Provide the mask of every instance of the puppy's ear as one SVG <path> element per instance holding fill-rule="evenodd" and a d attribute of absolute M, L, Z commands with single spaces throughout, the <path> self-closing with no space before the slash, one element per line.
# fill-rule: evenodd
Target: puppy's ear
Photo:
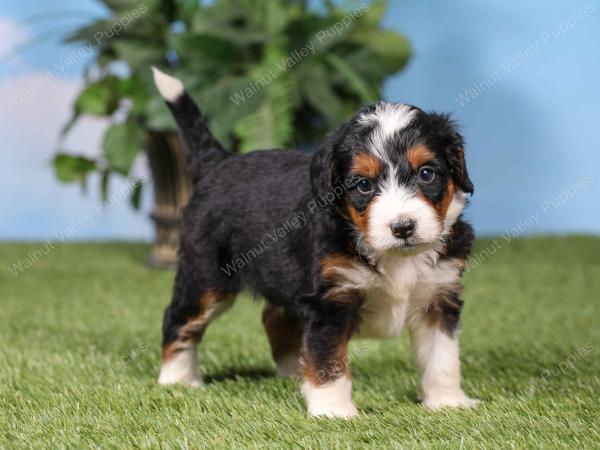
<path fill-rule="evenodd" d="M 330 204 L 333 195 L 335 179 L 335 174 L 333 158 L 334 150 L 334 146 L 330 139 L 327 139 L 319 148 L 311 160 L 310 170 L 311 186 L 313 198 L 323 209 Z"/>
<path fill-rule="evenodd" d="M 464 156 L 464 139 L 458 131 L 456 123 L 446 114 L 439 114 L 433 113 L 428 115 L 434 130 L 433 134 L 438 142 L 445 148 L 445 156 L 450 169 L 453 180 L 459 189 L 466 193 L 472 194 L 474 191 L 474 187 L 469 177 Z"/>
<path fill-rule="evenodd" d="M 336 198 L 337 187 L 340 183 L 336 158 L 335 159 L 336 149 L 339 145 L 339 141 L 348 126 L 345 122 L 326 138 L 313 157 L 311 162 L 310 171 L 312 193 L 315 201 L 321 204 L 327 203 L 327 206 L 334 206 Z"/>
<path fill-rule="evenodd" d="M 447 158 L 454 181 L 463 192 L 471 194 L 474 192 L 474 187 L 468 175 L 462 142 L 462 136 L 461 139 L 461 145 L 455 146 L 448 149 L 446 153 L 447 154 Z"/>

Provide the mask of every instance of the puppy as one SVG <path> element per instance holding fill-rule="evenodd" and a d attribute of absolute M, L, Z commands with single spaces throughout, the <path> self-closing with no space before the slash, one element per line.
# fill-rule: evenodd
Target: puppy
<path fill-rule="evenodd" d="M 179 262 L 172 300 L 165 313 L 163 327 L 163 360 L 159 378 L 161 384 L 181 383 L 196 387 L 203 386 L 198 372 L 196 347 L 209 324 L 232 305 L 242 288 L 253 292 L 267 300 L 262 318 L 280 376 L 302 375 L 302 390 L 310 415 L 348 418 L 358 413 L 351 399 L 351 378 L 347 355 L 348 341 L 353 337 L 396 337 L 406 325 L 410 333 L 420 375 L 424 407 L 470 407 L 476 403 L 461 391 L 457 327 L 462 306 L 460 280 L 474 237 L 472 228 L 460 218 L 467 199 L 474 189 L 466 170 L 462 138 L 447 115 L 427 113 L 411 105 L 380 102 L 357 113 L 327 137 L 315 154 L 289 150 L 268 150 L 239 155 L 226 151 L 209 131 L 202 115 L 180 81 L 154 69 L 155 83 L 178 123 L 193 181 L 193 192 L 184 213 Z"/>

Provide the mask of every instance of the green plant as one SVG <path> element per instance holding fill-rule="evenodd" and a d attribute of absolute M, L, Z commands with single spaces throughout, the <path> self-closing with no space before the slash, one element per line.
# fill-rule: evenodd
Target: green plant
<path fill-rule="evenodd" d="M 84 182 L 88 173 L 96 170 L 101 173 L 104 193 L 111 173 L 127 176 L 134 160 L 143 147 L 146 130 L 172 131 L 174 127 L 170 114 L 155 90 L 151 79 L 150 66 L 155 65 L 182 79 L 209 119 L 215 135 L 232 150 L 242 152 L 252 149 L 310 145 L 358 108 L 379 98 L 383 81 L 404 66 L 410 55 L 409 43 L 400 33 L 380 28 L 380 23 L 387 4 L 383 1 L 343 8 L 326 1 L 317 8 L 309 9 L 306 1 L 280 0 L 215 0 L 209 4 L 196 0 L 103 0 L 111 15 L 78 30 L 65 40 L 70 43 L 87 44 L 91 42 L 96 46 L 96 57 L 86 72 L 86 85 L 75 102 L 73 116 L 65 128 L 65 134 L 82 114 L 110 117 L 112 122 L 104 137 L 102 158 L 92 160 L 60 151 L 54 161 L 59 180 Z"/>

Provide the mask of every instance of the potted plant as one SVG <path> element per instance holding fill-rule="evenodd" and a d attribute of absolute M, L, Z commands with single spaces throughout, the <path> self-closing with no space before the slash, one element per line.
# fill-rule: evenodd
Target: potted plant
<path fill-rule="evenodd" d="M 171 115 L 153 86 L 150 67 L 154 65 L 181 79 L 208 117 L 213 132 L 225 146 L 237 152 L 280 147 L 309 147 L 358 108 L 379 99 L 382 84 L 388 76 L 397 72 L 406 64 L 410 54 L 409 43 L 400 33 L 380 28 L 380 23 L 386 7 L 385 1 L 344 8 L 327 1 L 310 9 L 307 1 L 281 0 L 217 0 L 207 3 L 196 0 L 102 0 L 111 14 L 67 36 L 66 42 L 95 46 L 95 59 L 85 72 L 85 85 L 74 104 L 72 118 L 64 129 L 65 134 L 82 114 L 110 117 L 111 123 L 104 136 L 101 157 L 93 160 L 60 150 L 54 160 L 56 174 L 62 182 L 83 181 L 92 170 L 101 173 L 103 196 L 107 193 L 109 178 L 114 175 L 128 177 L 134 160 L 144 148 L 148 156 L 154 184 L 155 206 L 152 215 L 157 227 L 157 239 L 150 262 L 154 265 L 175 264 L 181 212 L 188 198 L 190 183 Z M 134 207 L 138 206 L 141 187 L 139 182 L 131 197 Z"/>

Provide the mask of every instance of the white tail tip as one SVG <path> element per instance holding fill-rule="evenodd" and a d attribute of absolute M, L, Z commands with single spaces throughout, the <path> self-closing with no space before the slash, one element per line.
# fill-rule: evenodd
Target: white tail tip
<path fill-rule="evenodd" d="M 182 95 L 184 91 L 184 87 L 181 81 L 160 71 L 156 67 L 152 67 L 153 74 L 155 83 L 161 95 L 166 101 L 170 102 L 174 102 Z"/>

